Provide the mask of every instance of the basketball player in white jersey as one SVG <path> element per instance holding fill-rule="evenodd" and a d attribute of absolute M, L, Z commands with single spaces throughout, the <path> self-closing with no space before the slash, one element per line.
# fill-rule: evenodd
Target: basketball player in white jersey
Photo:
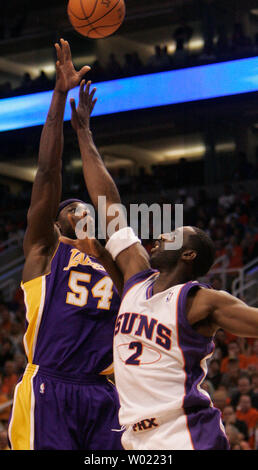
<path fill-rule="evenodd" d="M 124 287 L 122 300 L 115 328 L 114 349 L 115 379 L 121 406 L 119 414 L 120 425 L 126 427 L 121 441 L 125 449 L 132 450 L 166 449 L 171 450 L 227 450 L 229 446 L 221 420 L 220 411 L 214 407 L 209 395 L 201 386 L 207 372 L 207 359 L 211 357 L 214 347 L 213 338 L 218 328 L 222 328 L 236 335 L 244 337 L 258 337 L 258 309 L 250 307 L 237 298 L 223 291 L 215 291 L 195 280 L 208 272 L 214 261 L 214 247 L 210 238 L 200 229 L 193 227 L 182 227 L 171 233 L 161 235 L 155 244 L 150 257 L 130 227 L 124 227 L 109 238 L 106 248 L 112 256 L 123 277 Z M 97 206 L 98 195 L 106 196 L 107 224 L 112 220 L 108 215 L 109 205 L 120 203 L 119 193 L 94 144 L 90 130 L 88 106 L 89 86 L 84 90 L 84 82 L 81 86 L 78 109 L 72 102 L 73 119 L 82 157 L 85 181 L 93 203 Z M 71 240 L 62 238 L 63 242 L 70 243 L 80 250 L 97 255 L 98 240 Z M 166 250 L 166 244 L 175 242 L 176 237 L 183 234 L 183 247 L 177 250 Z"/>

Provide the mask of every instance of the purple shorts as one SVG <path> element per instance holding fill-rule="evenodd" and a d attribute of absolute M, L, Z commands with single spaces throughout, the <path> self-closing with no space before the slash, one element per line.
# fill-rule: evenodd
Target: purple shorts
<path fill-rule="evenodd" d="M 29 363 L 21 380 L 17 385 L 15 390 L 13 407 L 10 419 L 8 433 L 11 449 L 17 450 L 122 450 L 120 425 L 118 419 L 119 401 L 115 386 L 104 376 L 87 376 L 84 380 L 79 380 L 42 369 L 42 368 Z"/>

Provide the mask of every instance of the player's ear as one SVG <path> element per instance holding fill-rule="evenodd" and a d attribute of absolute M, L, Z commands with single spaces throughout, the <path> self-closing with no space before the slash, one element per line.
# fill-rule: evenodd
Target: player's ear
<path fill-rule="evenodd" d="M 181 256 L 181 259 L 187 262 L 193 262 L 197 255 L 197 252 L 194 250 L 190 249 L 186 250 L 184 250 Z"/>

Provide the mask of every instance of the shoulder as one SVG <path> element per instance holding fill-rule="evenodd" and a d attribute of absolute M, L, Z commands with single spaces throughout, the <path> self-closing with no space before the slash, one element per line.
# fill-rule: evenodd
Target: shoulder
<path fill-rule="evenodd" d="M 126 294 L 128 294 L 130 290 L 137 286 L 139 286 L 143 283 L 149 279 L 151 280 L 153 278 L 158 274 L 158 271 L 150 268 L 139 272 L 130 277 L 130 278 L 125 282 L 122 296 L 122 300 L 124 298 Z"/>

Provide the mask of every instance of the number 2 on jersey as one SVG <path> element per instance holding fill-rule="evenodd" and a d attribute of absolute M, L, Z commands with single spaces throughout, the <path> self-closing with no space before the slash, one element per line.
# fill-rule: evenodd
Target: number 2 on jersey
<path fill-rule="evenodd" d="M 87 273 L 83 273 L 75 271 L 71 271 L 69 278 L 68 285 L 72 292 L 67 292 L 66 303 L 80 307 L 84 307 L 88 303 L 89 289 L 85 285 L 77 283 L 91 283 L 91 275 Z M 108 310 L 110 307 L 111 301 L 113 294 L 113 283 L 111 279 L 107 276 L 106 276 L 97 281 L 91 290 L 92 296 L 99 299 L 97 308 Z"/>
<path fill-rule="evenodd" d="M 142 354 L 143 346 L 141 342 L 131 342 L 129 345 L 129 349 L 134 349 L 136 350 L 135 353 L 130 356 L 125 362 L 125 364 L 130 365 L 140 365 L 140 359 L 138 359 L 141 354 Z"/>

